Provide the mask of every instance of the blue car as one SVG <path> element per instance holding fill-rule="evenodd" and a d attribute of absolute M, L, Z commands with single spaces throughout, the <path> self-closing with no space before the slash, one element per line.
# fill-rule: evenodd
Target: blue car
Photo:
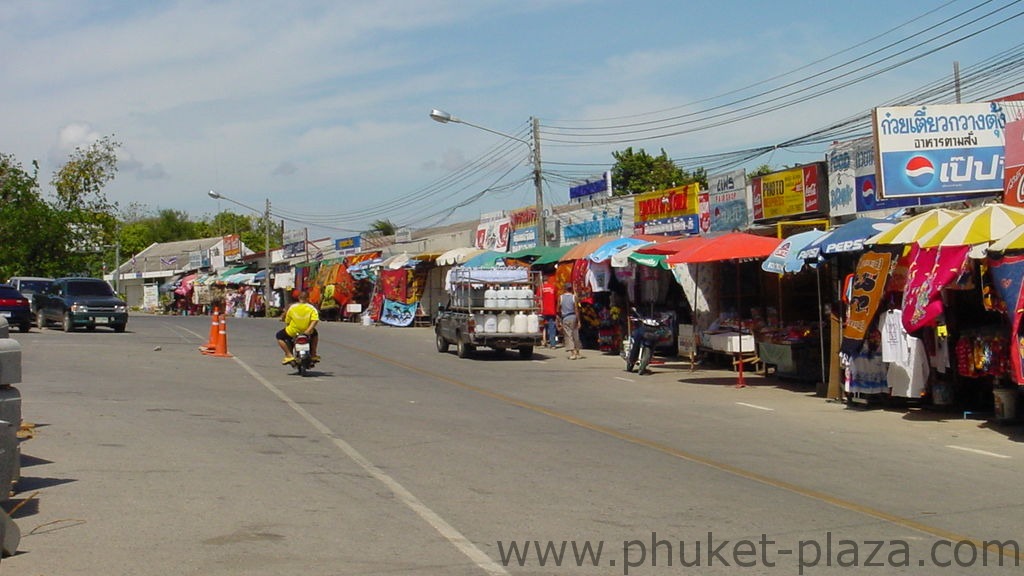
<path fill-rule="evenodd" d="M 103 279 L 75 277 L 57 278 L 44 292 L 35 295 L 36 313 L 37 322 L 41 329 L 51 322 L 59 322 L 64 332 L 71 332 L 80 326 L 92 331 L 98 326 L 107 326 L 118 332 L 124 332 L 128 321 L 127 303 L 117 297 L 110 285 Z"/>

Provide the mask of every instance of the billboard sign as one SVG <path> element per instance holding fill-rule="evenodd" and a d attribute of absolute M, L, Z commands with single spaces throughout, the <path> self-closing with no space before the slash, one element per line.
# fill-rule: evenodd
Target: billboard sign
<path fill-rule="evenodd" d="M 1024 207 L 1024 103 L 1018 101 L 1004 104 L 1009 109 L 1015 110 L 1006 126 L 1005 135 L 1005 149 L 1004 204 Z"/>
<path fill-rule="evenodd" d="M 294 229 L 285 230 L 283 236 L 283 258 L 292 258 L 305 254 L 306 232 L 306 228 Z"/>
<path fill-rule="evenodd" d="M 578 185 L 570 187 L 569 192 L 570 201 L 575 200 L 582 200 L 588 198 L 606 196 L 612 196 L 612 190 L 611 171 L 605 171 L 601 177 L 592 179 Z"/>
<path fill-rule="evenodd" d="M 740 169 L 720 174 L 708 176 L 708 190 L 700 192 L 698 200 L 699 210 L 699 229 L 701 233 L 727 231 L 746 228 L 749 223 L 749 214 L 747 198 L 746 177 L 745 170 Z"/>
<path fill-rule="evenodd" d="M 240 236 L 237 234 L 222 236 L 223 250 L 223 256 L 225 260 L 238 260 L 241 256 L 241 245 Z"/>
<path fill-rule="evenodd" d="M 819 194 L 819 190 L 824 191 L 824 163 L 815 163 L 752 178 L 753 220 L 757 221 L 797 215 L 822 210 Z"/>
<path fill-rule="evenodd" d="M 877 181 L 882 198 L 912 197 L 949 194 L 982 194 L 1003 190 L 1003 165 L 1005 118 L 1001 105 L 997 102 L 876 108 L 874 112 L 874 133 L 879 160 Z"/>
<path fill-rule="evenodd" d="M 336 252 L 341 255 L 351 255 L 359 252 L 361 244 L 361 236 L 355 236 L 351 237 L 334 239 L 334 247 Z"/>
<path fill-rule="evenodd" d="M 515 251 L 531 248 L 537 246 L 537 226 L 538 222 L 537 215 L 537 211 L 535 206 L 531 206 L 520 209 L 511 211 L 509 215 L 511 226 L 511 237 L 509 251 Z"/>
<path fill-rule="evenodd" d="M 477 229 L 475 237 L 475 246 L 480 249 L 488 250 L 498 252 L 506 252 L 509 248 L 509 240 L 511 229 L 511 220 L 508 216 L 503 218 L 491 219 L 480 223 Z"/>
<path fill-rule="evenodd" d="M 856 190 L 855 183 L 856 175 L 855 165 L 857 145 L 858 141 L 845 141 L 841 142 L 834 142 L 829 148 L 826 155 L 828 167 L 829 201 L 830 216 L 835 217 L 848 215 L 856 213 Z"/>
<path fill-rule="evenodd" d="M 634 196 L 634 233 L 656 235 L 693 234 L 699 231 L 698 204 L 699 183 L 692 183 L 683 186 L 641 194 Z"/>

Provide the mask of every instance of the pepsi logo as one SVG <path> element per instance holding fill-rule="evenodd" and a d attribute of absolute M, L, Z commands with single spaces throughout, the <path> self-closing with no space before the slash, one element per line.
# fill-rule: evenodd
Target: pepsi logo
<path fill-rule="evenodd" d="M 874 183 L 869 179 L 865 179 L 862 184 L 861 191 L 862 197 L 868 198 L 872 198 L 875 196 Z"/>
<path fill-rule="evenodd" d="M 928 186 L 932 181 L 935 174 L 935 170 L 934 166 L 930 160 L 922 156 L 914 156 L 906 163 L 905 173 L 909 181 L 915 186 L 922 188 Z"/>

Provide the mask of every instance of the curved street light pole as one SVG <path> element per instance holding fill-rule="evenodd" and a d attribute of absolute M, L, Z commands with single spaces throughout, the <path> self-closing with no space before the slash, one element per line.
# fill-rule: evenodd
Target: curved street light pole
<path fill-rule="evenodd" d="M 530 149 L 534 167 L 534 179 L 537 226 L 537 246 L 546 246 L 546 224 L 545 220 L 542 181 L 542 170 L 539 133 L 539 119 L 531 117 L 532 142 L 495 130 L 468 122 L 447 112 L 434 108 L 430 113 L 431 118 L 440 123 L 456 123 L 463 124 L 525 144 Z"/>
<path fill-rule="evenodd" d="M 264 311 L 268 310 L 270 306 L 272 294 L 270 280 L 271 248 L 270 250 L 271 225 L 270 214 L 271 204 L 268 197 L 265 202 L 265 209 L 263 213 L 264 219 L 265 236 L 264 297 Z M 252 211 L 258 214 L 261 212 L 257 209 L 212 190 L 207 193 L 212 199 L 222 199 Z"/>

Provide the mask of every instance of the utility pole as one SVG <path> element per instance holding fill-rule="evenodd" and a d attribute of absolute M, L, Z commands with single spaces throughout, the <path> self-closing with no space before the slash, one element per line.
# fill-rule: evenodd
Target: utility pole
<path fill-rule="evenodd" d="M 531 118 L 532 127 L 533 143 L 532 150 L 533 154 L 534 172 L 535 197 L 537 216 L 537 246 L 542 247 L 547 245 L 546 230 L 546 221 L 544 213 L 544 206 L 542 182 L 542 171 L 540 141 L 539 128 L 539 119 L 535 117 Z"/>

